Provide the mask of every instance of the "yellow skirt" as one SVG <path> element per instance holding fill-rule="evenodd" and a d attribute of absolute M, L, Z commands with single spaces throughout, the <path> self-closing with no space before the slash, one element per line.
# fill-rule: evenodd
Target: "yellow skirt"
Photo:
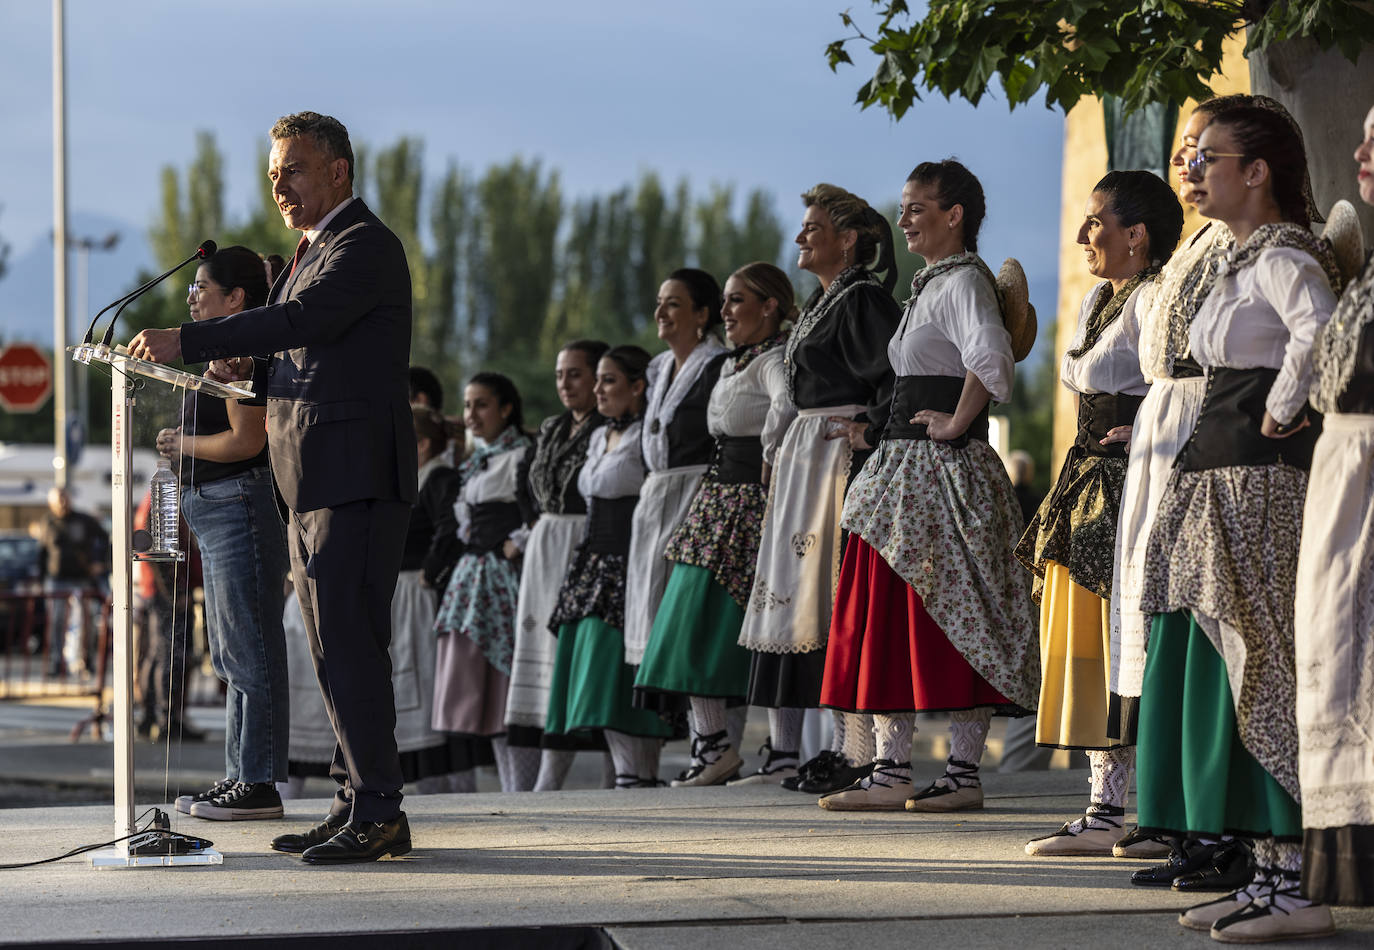
<path fill-rule="evenodd" d="M 1046 561 L 1040 616 L 1040 642 L 1042 679 L 1038 710 L 1036 739 L 1039 744 L 1074 749 L 1108 749 L 1121 744 L 1106 737 L 1109 710 L 1108 667 L 1110 628 L 1109 603 L 1072 581 L 1068 568 L 1054 561 Z"/>

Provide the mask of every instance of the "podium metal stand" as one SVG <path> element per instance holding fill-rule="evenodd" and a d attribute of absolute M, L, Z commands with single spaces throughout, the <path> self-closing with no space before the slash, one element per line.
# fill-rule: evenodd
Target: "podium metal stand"
<path fill-rule="evenodd" d="M 229 399 L 250 398 L 254 394 L 248 383 L 223 384 L 158 363 L 131 357 L 121 348 L 89 343 L 67 348 L 76 363 L 109 365 L 111 372 L 111 500 L 113 675 L 115 837 L 122 839 L 113 847 L 90 853 L 93 867 L 106 868 L 221 864 L 224 857 L 212 848 L 189 854 L 130 854 L 128 837 L 135 833 L 133 693 L 134 683 L 132 628 L 132 564 L 134 560 L 179 560 L 185 555 L 156 553 L 141 554 L 134 551 L 132 524 L 132 423 L 137 391 L 146 382 Z"/>

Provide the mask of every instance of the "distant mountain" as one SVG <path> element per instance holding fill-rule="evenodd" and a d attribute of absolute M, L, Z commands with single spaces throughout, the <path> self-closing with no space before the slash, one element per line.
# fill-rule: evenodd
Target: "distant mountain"
<path fill-rule="evenodd" d="M 79 266 L 80 251 L 70 251 L 68 266 L 68 336 L 82 334 L 95 312 L 133 287 L 140 269 L 151 270 L 154 266 L 152 253 L 146 237 L 146 227 L 104 215 L 75 212 L 70 218 L 69 236 L 100 239 L 113 232 L 119 233 L 119 242 L 112 251 L 92 250 L 89 255 L 89 306 L 81 297 Z M 53 339 L 53 259 L 51 237 L 47 236 L 26 248 L 12 247 L 4 276 L 0 278 L 0 340 L 33 342 L 50 346 Z"/>

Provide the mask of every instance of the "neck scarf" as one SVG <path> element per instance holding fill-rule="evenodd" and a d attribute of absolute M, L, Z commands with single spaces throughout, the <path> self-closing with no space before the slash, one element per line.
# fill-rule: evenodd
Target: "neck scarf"
<path fill-rule="evenodd" d="M 1118 291 L 1114 292 L 1110 283 L 1104 283 L 1099 291 L 1087 321 L 1084 338 L 1080 346 L 1069 351 L 1068 356 L 1077 360 L 1090 351 L 1105 331 L 1119 316 L 1133 293 L 1144 284 L 1155 280 L 1159 272 L 1158 268 L 1152 265 L 1147 267 L 1129 279 Z"/>
<path fill-rule="evenodd" d="M 458 470 L 464 482 L 477 472 L 486 470 L 490 457 L 521 447 L 529 441 L 515 425 L 508 425 L 493 441 L 478 445 L 470 456 L 459 465 Z"/>
<path fill-rule="evenodd" d="M 742 371 L 760 355 L 786 342 L 788 338 L 788 330 L 780 329 L 776 333 L 758 342 L 737 347 L 731 351 L 728 358 L 732 367 L 732 373 L 738 373 Z"/>

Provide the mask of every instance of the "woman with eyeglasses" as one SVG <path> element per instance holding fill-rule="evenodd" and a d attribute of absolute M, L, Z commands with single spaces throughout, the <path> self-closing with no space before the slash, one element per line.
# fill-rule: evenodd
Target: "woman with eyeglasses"
<path fill-rule="evenodd" d="M 1191 355 L 1188 333 L 1202 299 L 1194 292 L 1206 276 L 1210 255 L 1233 247 L 1231 231 L 1220 220 L 1209 220 L 1183 244 L 1162 269 L 1152 305 L 1146 310 L 1141 326 L 1140 347 L 1141 369 L 1150 385 L 1131 430 L 1126 479 L 1120 508 L 1111 603 L 1110 691 L 1115 707 L 1107 735 L 1127 746 L 1135 744 L 1150 617 L 1141 608 L 1149 533 L 1176 458 L 1193 431 L 1206 389 L 1202 369 Z M 1169 854 L 1169 862 L 1132 873 L 1133 885 L 1168 887 L 1181 891 L 1228 891 L 1248 882 L 1252 875 L 1250 847 L 1244 840 L 1227 836 L 1206 836 L 1163 842 L 1135 828 L 1112 847 L 1115 857 L 1155 858 Z M 1277 112 L 1296 130 L 1296 125 L 1276 101 L 1263 96 L 1231 95 L 1202 101 L 1184 124 L 1171 164 L 1176 171 L 1179 198 L 1193 205 L 1195 184 L 1188 163 L 1195 158 L 1198 138 L 1214 117 L 1229 108 L 1254 105 Z M 1315 209 L 1308 200 L 1308 211 L 1315 217 Z"/>
<path fill-rule="evenodd" d="M 888 416 L 894 380 L 886 349 L 901 312 L 891 295 L 897 277 L 890 224 L 861 197 L 824 182 L 801 195 L 806 211 L 797 237 L 799 267 L 815 275 L 820 284 L 804 305 L 784 346 L 783 363 L 787 396 L 798 413 L 783 435 L 772 472 L 752 591 L 738 643 L 752 651 L 748 702 L 769 708 L 769 748 L 765 779 L 811 795 L 845 787 L 871 770 L 873 734 L 867 715 L 832 711 L 831 745 L 798 767 L 804 710 L 819 706 L 834 590 L 844 543 L 840 520 L 847 484 L 867 456 L 849 445 L 849 425 L 882 427 Z"/>
<path fill-rule="evenodd" d="M 160 431 L 156 447 L 165 457 L 181 457 L 182 511 L 201 549 L 206 630 L 214 672 L 226 685 L 226 777 L 204 792 L 178 797 L 176 810 L 209 820 L 279 819 L 284 811 L 275 783 L 288 781 L 289 706 L 282 581 L 288 570 L 285 535 L 267 460 L 265 408 L 197 393 L 184 404 L 182 426 Z M 264 305 L 269 294 L 269 268 L 257 254 L 242 245 L 222 248 L 198 267 L 187 301 L 193 321 L 209 320 Z"/>
<path fill-rule="evenodd" d="M 1196 837 L 1243 831 L 1255 837 L 1256 874 L 1249 885 L 1180 914 L 1180 923 L 1230 943 L 1314 936 L 1332 931 L 1330 912 L 1299 894 L 1301 860 L 1293 621 L 1297 550 L 1312 450 L 1321 421 L 1307 406 L 1313 339 L 1330 317 L 1340 279 L 1329 245 L 1312 235 L 1305 194 L 1306 158 L 1301 139 L 1282 115 L 1251 105 L 1218 113 L 1199 135 L 1197 154 L 1188 164 L 1198 212 L 1227 224 L 1236 241 L 1233 249 L 1209 251 L 1202 279 L 1189 295 L 1198 302 L 1189 333 L 1190 352 L 1205 371 L 1205 395 L 1195 428 L 1177 457 L 1150 534 L 1142 608 L 1153 615 L 1138 725 L 1139 815 L 1141 827 Z"/>
<path fill-rule="evenodd" d="M 1304 833 L 1302 893 L 1310 899 L 1339 904 L 1374 905 L 1374 710 L 1369 701 L 1374 694 L 1374 469 L 1374 258 L 1366 257 L 1314 347 L 1313 406 L 1324 413 L 1323 432 L 1316 445 L 1303 523 L 1295 604 L 1298 681 L 1297 716 Z M 1371 108 L 1363 124 L 1363 140 L 1355 152 L 1361 201 L 1374 206 L 1374 112 Z"/>
<path fill-rule="evenodd" d="M 1037 740 L 1041 746 L 1086 750 L 1091 768 L 1091 798 L 1085 815 L 1025 845 L 1030 855 L 1110 855 L 1124 832 L 1125 807 L 1134 761 L 1134 746 L 1109 737 L 1109 608 L 1119 504 L 1127 467 L 1126 447 L 1137 411 L 1149 387 L 1141 373 L 1138 349 L 1141 317 L 1156 290 L 1159 271 L 1178 245 L 1184 212 L 1168 184 L 1150 171 L 1112 171 L 1091 192 L 1077 241 L 1084 246 L 1088 271 L 1103 281 L 1091 289 L 1081 305 L 1077 334 L 1061 362 L 1060 378 L 1078 400 L 1078 434 L 1051 492 L 1032 519 L 1015 553 L 1035 575 L 1035 597 L 1040 601 L 1040 649 L 1042 676 L 1037 721 Z"/>
<path fill-rule="evenodd" d="M 849 533 L 835 598 L 820 702 L 834 709 L 873 713 L 874 747 L 871 774 L 818 800 L 822 809 L 959 812 L 983 807 L 980 767 L 992 714 L 1023 715 L 1033 707 L 1040 676 L 1028 576 L 1012 553 L 1022 527 L 1020 510 L 1004 465 L 988 442 L 990 401 L 1010 397 L 1014 363 L 1012 338 L 995 278 L 977 253 L 979 232 L 987 209 L 978 177 L 959 162 L 948 159 L 916 165 L 902 188 L 900 224 L 909 250 L 925 259 L 887 351 L 896 378 L 891 413 L 881 430 L 847 424 L 851 446 L 876 446 L 845 497 L 842 525 Z M 911 755 L 915 712 L 950 713 L 950 749 L 944 774 L 918 791 L 913 785 Z"/>

